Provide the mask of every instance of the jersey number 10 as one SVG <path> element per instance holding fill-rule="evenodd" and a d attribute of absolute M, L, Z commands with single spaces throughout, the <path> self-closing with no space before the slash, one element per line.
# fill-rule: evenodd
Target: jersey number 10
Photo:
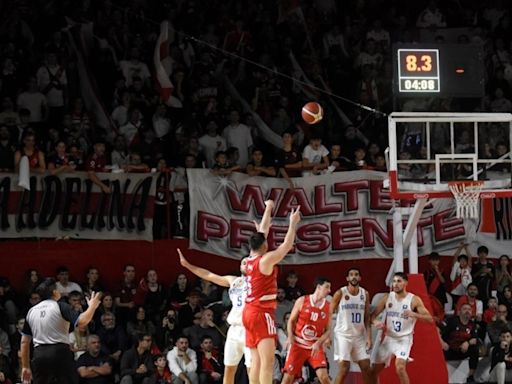
<path fill-rule="evenodd" d="M 361 323 L 361 313 L 351 313 L 352 317 L 352 323 Z"/>

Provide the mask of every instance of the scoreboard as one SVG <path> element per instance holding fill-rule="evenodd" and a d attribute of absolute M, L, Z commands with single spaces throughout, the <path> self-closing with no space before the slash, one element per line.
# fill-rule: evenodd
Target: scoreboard
<path fill-rule="evenodd" d="M 465 44 L 454 45 L 450 44 L 413 44 L 409 45 L 395 45 L 393 49 L 394 65 L 394 95 L 400 97 L 481 97 L 484 93 L 484 68 L 482 47 L 477 45 Z"/>

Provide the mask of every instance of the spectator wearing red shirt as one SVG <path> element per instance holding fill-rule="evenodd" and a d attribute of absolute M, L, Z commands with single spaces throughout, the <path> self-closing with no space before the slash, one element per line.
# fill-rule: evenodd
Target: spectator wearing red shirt
<path fill-rule="evenodd" d="M 456 314 L 458 315 L 461 309 L 464 304 L 468 304 L 470 306 L 472 319 L 476 319 L 478 321 L 482 321 L 483 311 L 483 305 L 482 301 L 477 299 L 478 293 L 478 288 L 475 283 L 470 283 L 467 288 L 466 295 L 460 297 L 456 304 Z"/>
<path fill-rule="evenodd" d="M 158 354 L 153 357 L 155 368 L 155 384 L 171 384 L 173 381 L 172 374 L 167 366 L 167 362 L 166 357 L 161 354 Z"/>
<path fill-rule="evenodd" d="M 210 336 L 204 335 L 201 339 L 200 349 L 198 351 L 198 370 L 200 381 L 200 383 L 207 383 L 209 384 L 222 382 L 222 373 L 224 369 L 218 349 L 214 347 L 213 340 Z"/>
<path fill-rule="evenodd" d="M 491 322 L 495 321 L 497 317 L 498 301 L 495 297 L 491 297 L 488 301 L 487 309 L 484 311 L 483 320 L 486 324 L 490 324 Z"/>
<path fill-rule="evenodd" d="M 87 169 L 89 179 L 95 184 L 99 186 L 104 193 L 111 193 L 111 187 L 102 182 L 98 177 L 96 173 L 101 172 L 106 172 L 106 166 L 105 145 L 103 142 L 99 141 L 94 144 L 94 153 L 87 159 L 86 166 L 86 171 Z"/>

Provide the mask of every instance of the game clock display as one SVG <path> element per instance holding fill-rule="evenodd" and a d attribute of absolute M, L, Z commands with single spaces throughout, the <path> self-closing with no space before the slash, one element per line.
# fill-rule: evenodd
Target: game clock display
<path fill-rule="evenodd" d="M 433 93 L 440 92 L 439 49 L 398 49 L 397 61 L 398 67 L 398 89 L 400 93 Z"/>

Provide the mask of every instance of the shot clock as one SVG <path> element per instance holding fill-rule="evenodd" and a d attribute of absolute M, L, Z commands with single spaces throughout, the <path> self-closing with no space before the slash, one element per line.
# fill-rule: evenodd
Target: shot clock
<path fill-rule="evenodd" d="M 393 90 L 396 97 L 481 97 L 484 93 L 483 49 L 481 45 L 467 44 L 396 44 L 393 48 L 394 83 Z"/>
<path fill-rule="evenodd" d="M 398 49 L 398 70 L 399 92 L 440 92 L 439 54 L 439 49 Z"/>

